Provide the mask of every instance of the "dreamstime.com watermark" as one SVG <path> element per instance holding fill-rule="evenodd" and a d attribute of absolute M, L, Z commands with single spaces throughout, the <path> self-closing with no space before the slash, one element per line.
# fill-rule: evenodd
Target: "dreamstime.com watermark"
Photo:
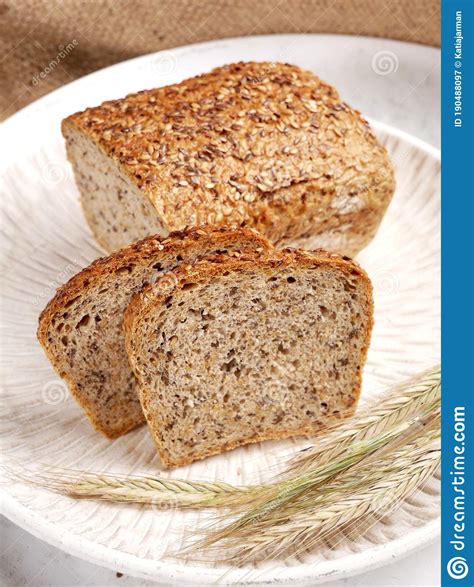
<path fill-rule="evenodd" d="M 47 382 L 42 386 L 41 393 L 42 399 L 46 404 L 53 405 L 57 405 L 63 403 L 67 401 L 69 396 L 67 386 L 64 381 L 58 379 L 54 379 Z"/>
<path fill-rule="evenodd" d="M 453 420 L 453 433 L 454 443 L 452 459 L 452 468 L 450 472 L 453 500 L 453 509 L 452 531 L 451 538 L 449 543 L 455 551 L 462 552 L 465 550 L 466 522 L 465 505 L 466 501 L 465 478 L 466 464 L 465 460 L 466 444 L 466 412 L 465 407 L 461 406 L 454 407 Z M 450 577 L 456 579 L 462 579 L 466 577 L 469 571 L 469 567 L 465 558 L 461 556 L 454 556 L 447 562 L 447 572 Z"/>
<path fill-rule="evenodd" d="M 36 86 L 51 73 L 52 73 L 61 62 L 63 60 L 79 45 L 78 39 L 74 39 L 65 46 L 60 45 L 58 48 L 59 50 L 55 58 L 49 62 L 47 66 L 38 74 L 32 78 L 32 84 Z"/>
<path fill-rule="evenodd" d="M 373 55 L 371 65 L 373 70 L 377 75 L 386 76 L 397 72 L 399 67 L 399 61 L 398 57 L 394 52 L 387 50 L 381 50 Z"/>
<path fill-rule="evenodd" d="M 82 267 L 81 263 L 77 260 L 73 260 L 57 273 L 53 279 L 48 282 L 36 296 L 33 301 L 34 306 L 42 306 L 54 293 L 57 289 L 71 277 L 79 271 Z"/>
<path fill-rule="evenodd" d="M 156 55 L 151 58 L 151 65 L 154 72 L 159 75 L 164 76 L 174 73 L 177 68 L 178 63 L 176 55 L 170 51 L 162 51 Z"/>

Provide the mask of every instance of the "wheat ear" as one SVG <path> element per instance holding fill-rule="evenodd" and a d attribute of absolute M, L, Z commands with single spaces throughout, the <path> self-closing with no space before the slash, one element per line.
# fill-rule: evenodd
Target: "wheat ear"
<path fill-rule="evenodd" d="M 279 481 L 267 485 L 255 486 L 251 494 L 247 496 L 240 496 L 232 503 L 233 513 L 243 515 L 240 519 L 231 526 L 233 530 L 252 523 L 255 519 L 260 520 L 276 509 L 282 509 L 284 505 L 310 489 L 314 490 L 327 484 L 336 477 L 340 477 L 346 471 L 368 466 L 373 460 L 380 460 L 386 452 L 393 452 L 398 446 L 409 443 L 412 437 L 423 433 L 424 429 L 430 430 L 434 428 L 439 428 L 439 398 L 435 402 L 424 406 L 425 410 L 421 413 L 406 421 L 399 422 L 393 427 L 375 436 L 358 440 L 348 447 L 342 453 L 335 455 L 334 459 L 329 462 L 315 462 L 311 468 L 305 468 L 301 471 L 296 470 L 294 474 Z"/>
<path fill-rule="evenodd" d="M 219 542 L 218 550 L 223 551 L 239 542 L 246 544 L 257 536 L 257 543 L 261 544 L 267 530 L 271 533 L 274 527 L 287 520 L 292 520 L 300 511 L 305 515 L 310 514 L 317 505 L 325 511 L 333 512 L 334 504 L 348 497 L 352 500 L 354 496 L 366 497 L 368 489 L 379 483 L 389 491 L 396 478 L 396 485 L 404 475 L 411 475 L 411 470 L 409 466 L 412 461 L 420 463 L 426 453 L 432 451 L 439 442 L 439 430 L 440 414 L 438 405 L 427 417 L 414 419 L 404 427 L 398 426 L 377 438 L 363 441 L 356 450 L 357 455 L 365 455 L 366 458 L 358 458 L 351 466 L 339 467 L 336 475 L 326 477 L 325 483 L 321 483 L 317 469 L 309 474 L 300 475 L 287 482 L 277 484 L 272 495 L 265 494 L 263 499 L 235 521 L 225 527 L 210 530 L 205 538 L 189 548 L 191 552 L 211 546 Z M 413 478 L 413 487 L 417 486 L 417 479 Z M 343 462 L 348 463 L 348 457 L 344 457 Z M 420 428 L 420 421 L 425 422 Z"/>
<path fill-rule="evenodd" d="M 368 488 L 365 492 L 358 493 L 353 497 L 327 504 L 319 510 L 309 511 L 292 516 L 286 523 L 266 526 L 263 532 L 256 528 L 242 540 L 242 536 L 234 536 L 231 542 L 245 545 L 226 558 L 237 564 L 290 554 L 297 554 L 302 551 L 312 549 L 326 539 L 343 534 L 346 526 L 352 527 L 346 536 L 351 539 L 367 531 L 368 516 L 386 516 L 411 495 L 431 476 L 439 469 L 440 459 L 439 449 L 434 448 L 425 453 L 416 463 L 408 462 L 402 472 L 392 476 L 388 476 L 376 485 Z M 360 521 L 363 531 L 353 531 Z M 221 545 L 222 552 L 227 552 L 229 547 Z"/>
<path fill-rule="evenodd" d="M 349 472 L 320 490 L 309 490 L 290 503 L 283 504 L 269 516 L 254 519 L 253 523 L 237 527 L 233 524 L 221 529 L 210 529 L 202 540 L 196 542 L 187 550 L 193 554 L 203 549 L 210 550 L 219 561 L 239 565 L 264 559 L 299 554 L 303 551 L 312 549 L 324 542 L 356 539 L 382 517 L 387 515 L 417 490 L 431 476 L 439 469 L 440 461 L 439 432 L 432 431 L 424 437 L 415 440 L 392 454 L 390 463 L 377 462 L 377 468 L 372 465 Z"/>
<path fill-rule="evenodd" d="M 123 477 L 105 474 L 83 473 L 51 468 L 43 473 L 23 474 L 24 480 L 76 498 L 92 498 L 120 502 L 152 504 L 161 507 L 225 507 L 231 509 L 231 516 L 243 508 L 244 514 L 237 520 L 221 528 L 210 528 L 202 541 L 193 545 L 193 549 L 204 547 L 227 553 L 222 558 L 237 564 L 310 548 L 329 537 L 358 535 L 367 526 L 394 509 L 439 468 L 440 370 L 436 368 L 395 389 L 377 404 L 331 431 L 318 445 L 302 452 L 291 462 L 287 476 L 276 482 L 258 486 L 237 487 L 221 482 L 203 482 L 154 477 Z M 17 470 L 12 477 L 21 478 Z"/>
<path fill-rule="evenodd" d="M 345 452 L 349 446 L 356 442 L 376 436 L 417 414 L 440 399 L 441 390 L 440 369 L 439 365 L 422 373 L 378 396 L 364 408 L 363 412 L 330 429 L 316 444 L 296 454 L 289 462 L 288 473 L 293 474 L 301 473 L 318 465 L 329 462 Z"/>
<path fill-rule="evenodd" d="M 211 482 L 164 478 L 153 476 L 123 476 L 85 472 L 74 473 L 60 468 L 50 467 L 40 472 L 24 470 L 22 474 L 16 469 L 13 476 L 24 481 L 76 499 L 94 499 L 106 501 L 142 504 L 164 509 L 175 508 L 216 507 L 227 506 L 233 495 L 248 494 L 253 491 L 254 486 L 238 487 L 219 481 Z"/>

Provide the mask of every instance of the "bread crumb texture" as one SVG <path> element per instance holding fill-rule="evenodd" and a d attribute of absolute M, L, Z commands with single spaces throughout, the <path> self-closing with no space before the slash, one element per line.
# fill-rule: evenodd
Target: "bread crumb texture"
<path fill-rule="evenodd" d="M 181 263 L 190 265 L 203 255 L 252 249 L 262 251 L 269 246 L 266 240 L 254 232 L 246 229 L 233 230 L 211 227 L 175 233 L 166 238 L 151 236 L 111 255 L 96 261 L 76 275 L 58 290 L 39 317 L 38 338 L 54 368 L 68 384 L 72 395 L 83 409 L 95 428 L 110 438 L 115 438 L 144 422 L 143 413 L 137 395 L 135 378 L 129 365 L 124 343 L 123 328 L 123 315 L 132 295 L 157 279 L 173 281 L 169 272 Z"/>
<path fill-rule="evenodd" d="M 353 414 L 360 394 L 361 375 L 370 339 L 373 317 L 372 290 L 368 277 L 354 262 L 322 251 L 308 253 L 289 250 L 282 252 L 224 254 L 200 260 L 192 266 L 182 266 L 175 270 L 173 282 L 159 280 L 134 297 L 127 310 L 124 324 L 128 354 L 137 378 L 141 403 L 164 466 L 175 467 L 245 444 L 259 441 L 315 433 L 333 420 Z"/>

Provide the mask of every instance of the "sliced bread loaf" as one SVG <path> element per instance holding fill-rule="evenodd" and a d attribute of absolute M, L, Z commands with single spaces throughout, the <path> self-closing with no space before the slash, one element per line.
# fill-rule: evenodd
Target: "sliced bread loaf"
<path fill-rule="evenodd" d="M 249 226 L 258 230 L 278 246 L 319 247 L 353 256 L 373 238 L 394 191 L 394 174 L 386 151 L 361 115 L 342 100 L 335 89 L 310 72 L 288 63 L 233 63 L 174 85 L 140 92 L 72 115 L 64 120 L 62 128 L 86 217 L 98 241 L 108 250 L 116 249 L 153 232 L 166 234 L 170 231 L 203 224 Z"/>
<path fill-rule="evenodd" d="M 84 410 L 95 428 L 110 438 L 117 437 L 143 422 L 144 418 L 135 388 L 135 379 L 129 365 L 123 338 L 123 315 L 132 295 L 181 263 L 189 264 L 204 255 L 227 251 L 238 251 L 250 249 L 266 250 L 269 246 L 266 240 L 252 231 L 243 229 L 233 230 L 214 228 L 204 228 L 171 234 L 167 239 L 152 236 L 123 249 L 108 257 L 97 260 L 62 286 L 43 311 L 39 319 L 38 338 L 54 368 L 67 383 L 73 396 Z"/>
<path fill-rule="evenodd" d="M 159 280 L 134 296 L 126 312 L 124 323 L 127 351 L 138 382 L 139 397 L 163 464 L 168 467 L 176 467 L 247 443 L 313 433 L 332 420 L 351 414 L 355 409 L 360 392 L 361 375 L 371 335 L 373 308 L 371 283 L 363 270 L 351 260 L 321 251 L 310 253 L 288 250 L 255 255 L 249 251 L 236 256 L 222 254 L 173 271 L 176 280 Z"/>

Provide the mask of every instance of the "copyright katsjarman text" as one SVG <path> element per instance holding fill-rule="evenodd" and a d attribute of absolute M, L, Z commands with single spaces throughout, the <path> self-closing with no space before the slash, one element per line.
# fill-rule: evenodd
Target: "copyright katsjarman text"
<path fill-rule="evenodd" d="M 462 68 L 463 46 L 462 11 L 456 11 L 455 24 L 454 49 L 454 127 L 462 127 L 463 112 L 462 107 Z"/>

